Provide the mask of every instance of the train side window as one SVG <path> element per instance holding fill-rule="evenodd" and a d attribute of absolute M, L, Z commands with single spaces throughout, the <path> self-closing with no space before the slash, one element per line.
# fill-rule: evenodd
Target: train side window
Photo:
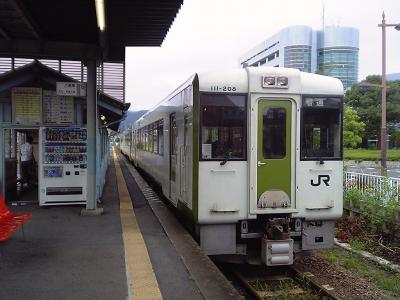
<path fill-rule="evenodd" d="M 153 138 L 154 133 L 154 129 L 153 125 L 155 124 L 150 124 L 149 127 L 149 132 L 148 137 L 149 143 L 149 147 L 148 151 L 151 152 L 153 152 L 154 141 Z"/>
<path fill-rule="evenodd" d="M 263 136 L 262 140 L 263 142 L 262 146 L 263 156 L 266 159 L 283 159 L 286 155 L 286 110 L 283 108 L 266 108 L 263 113 Z"/>
<path fill-rule="evenodd" d="M 145 135 L 144 128 L 142 128 L 141 131 L 141 149 L 144 150 L 145 150 Z"/>
<path fill-rule="evenodd" d="M 202 94 L 200 99 L 201 103 L 201 114 L 200 118 L 201 122 L 200 137 L 200 160 L 246 160 L 246 95 Z"/>
<path fill-rule="evenodd" d="M 141 150 L 142 150 L 142 129 L 139 129 L 138 132 L 138 143 L 137 148 Z"/>
<path fill-rule="evenodd" d="M 149 143 L 148 138 L 149 132 L 149 128 L 147 125 L 144 130 L 145 144 L 145 149 L 143 150 L 148 151 L 149 149 Z"/>
<path fill-rule="evenodd" d="M 144 150 L 145 152 L 146 148 L 146 140 L 145 127 L 143 127 L 142 130 L 142 144 L 143 142 L 142 146 L 142 150 Z"/>
<path fill-rule="evenodd" d="M 158 154 L 158 122 L 154 122 L 156 123 L 153 123 L 153 137 L 152 135 L 153 143 L 153 153 Z"/>
<path fill-rule="evenodd" d="M 158 154 L 163 155 L 164 155 L 164 135 L 163 124 L 163 120 L 160 120 L 158 124 Z"/>

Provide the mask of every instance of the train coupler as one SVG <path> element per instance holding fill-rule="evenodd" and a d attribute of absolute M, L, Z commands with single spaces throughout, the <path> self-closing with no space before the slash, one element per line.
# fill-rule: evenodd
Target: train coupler
<path fill-rule="evenodd" d="M 293 243 L 294 243 L 293 239 L 277 240 L 270 240 L 265 237 L 261 238 L 261 258 L 264 264 L 268 266 L 290 265 L 293 264 Z"/>

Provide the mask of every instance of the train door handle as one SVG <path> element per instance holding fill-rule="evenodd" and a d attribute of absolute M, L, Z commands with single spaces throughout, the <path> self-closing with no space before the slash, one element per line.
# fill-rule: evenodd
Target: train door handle
<path fill-rule="evenodd" d="M 258 160 L 257 165 L 259 167 L 263 165 L 266 165 L 266 163 L 259 161 Z"/>

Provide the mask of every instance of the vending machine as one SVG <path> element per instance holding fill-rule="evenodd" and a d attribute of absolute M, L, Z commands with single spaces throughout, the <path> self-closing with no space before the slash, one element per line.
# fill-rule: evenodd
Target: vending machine
<path fill-rule="evenodd" d="M 85 128 L 55 127 L 41 127 L 39 137 L 39 202 L 40 206 L 53 205 L 86 204 L 87 196 L 87 133 Z"/>

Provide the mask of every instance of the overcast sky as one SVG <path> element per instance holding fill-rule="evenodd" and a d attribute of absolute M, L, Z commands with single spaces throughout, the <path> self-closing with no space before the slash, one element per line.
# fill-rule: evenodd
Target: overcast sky
<path fill-rule="evenodd" d="M 239 67 L 239 57 L 254 46 L 285 27 L 295 25 L 307 25 L 317 29 L 322 28 L 322 8 L 325 3 L 325 25 L 351 26 L 360 29 L 359 81 L 369 74 L 381 74 L 381 29 L 376 26 L 382 19 L 382 11 L 385 10 L 387 23 L 400 23 L 400 0 L 281 0 L 277 1 L 263 0 L 185 0 L 161 47 L 126 48 L 126 101 L 131 103 L 131 110 L 149 109 L 159 102 L 194 73 L 213 70 Z M 400 31 L 387 27 L 387 73 L 400 72 Z"/>

